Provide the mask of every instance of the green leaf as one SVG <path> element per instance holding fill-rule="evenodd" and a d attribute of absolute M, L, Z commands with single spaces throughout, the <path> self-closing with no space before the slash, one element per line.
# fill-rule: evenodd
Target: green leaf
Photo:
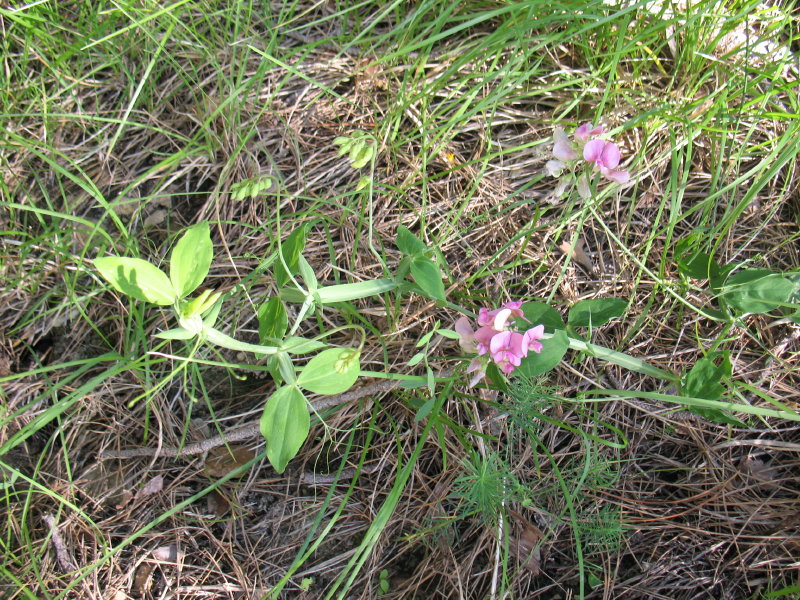
<path fill-rule="evenodd" d="M 298 263 L 299 258 L 305 246 L 308 226 L 302 225 L 290 233 L 286 240 L 281 244 L 281 254 L 286 265 L 286 267 L 282 264 L 280 260 L 276 261 L 273 272 L 278 287 L 284 287 L 291 279 L 290 274 L 293 275 L 297 273 Z"/>
<path fill-rule="evenodd" d="M 94 260 L 94 264 L 102 276 L 118 291 L 136 299 L 163 306 L 171 305 L 178 299 L 168 276 L 162 271 L 147 261 L 137 258 L 115 257 L 103 257 Z"/>
<path fill-rule="evenodd" d="M 445 301 L 445 291 L 442 278 L 441 273 L 437 265 L 431 260 L 423 256 L 415 256 L 411 263 L 411 273 L 414 280 L 423 292 L 430 297 L 441 301 Z"/>
<path fill-rule="evenodd" d="M 528 351 L 528 356 L 522 359 L 520 366 L 515 369 L 514 375 L 517 375 L 531 378 L 547 372 L 556 367 L 561 361 L 569 346 L 569 341 L 568 337 L 564 331 L 559 329 L 554 332 L 551 338 L 545 340 L 541 340 L 542 346 L 542 350 L 538 354 L 532 351 Z"/>
<path fill-rule="evenodd" d="M 457 340 L 461 337 L 457 332 L 451 329 L 445 328 L 436 330 L 438 334 L 448 339 Z"/>
<path fill-rule="evenodd" d="M 416 236 L 408 229 L 400 224 L 397 229 L 397 248 L 403 253 L 410 256 L 420 255 L 427 250 L 427 246 Z"/>
<path fill-rule="evenodd" d="M 759 314 L 769 312 L 777 308 L 790 304 L 790 298 L 795 290 L 795 284 L 781 274 L 762 269 L 747 269 L 728 277 L 722 289 L 722 297 L 729 306 L 741 313 Z"/>
<path fill-rule="evenodd" d="M 528 320 L 531 326 L 535 326 L 541 324 L 545 325 L 545 330 L 550 333 L 556 330 L 561 330 L 565 329 L 565 325 L 561 316 L 555 309 L 547 304 L 539 302 L 527 302 L 522 305 L 521 309 L 524 315 Z"/>
<path fill-rule="evenodd" d="M 318 394 L 332 395 L 344 392 L 354 384 L 358 376 L 360 369 L 359 350 L 347 348 L 332 348 L 322 352 L 316 356 L 304 367 L 296 383 L 305 389 Z"/>
<path fill-rule="evenodd" d="M 196 334 L 184 328 L 176 328 L 154 334 L 154 337 L 161 339 L 170 340 L 188 340 L 193 338 Z"/>
<path fill-rule="evenodd" d="M 171 254 L 170 263 L 170 279 L 178 297 L 182 298 L 192 293 L 201 284 L 208 274 L 213 257 L 213 244 L 211 240 L 208 222 L 203 221 L 193 226 L 186 231 L 175 246 Z"/>
<path fill-rule="evenodd" d="M 304 256 L 300 255 L 298 258 L 297 263 L 298 270 L 307 288 L 313 292 L 319 289 L 319 284 L 313 269 Z"/>
<path fill-rule="evenodd" d="M 282 339 L 288 328 L 288 315 L 281 299 L 277 297 L 273 297 L 260 305 L 257 311 L 259 338 L 261 344 L 266 344 L 268 339 Z"/>
<path fill-rule="evenodd" d="M 703 236 L 698 232 L 696 232 L 679 241 L 676 245 L 674 257 L 677 263 L 679 272 L 687 276 L 696 279 L 714 279 L 719 276 L 721 270 L 719 265 L 710 253 L 703 252 L 697 247 L 702 242 Z"/>
<path fill-rule="evenodd" d="M 281 346 L 283 350 L 291 354 L 304 354 L 318 350 L 326 347 L 328 345 L 318 340 L 312 340 L 295 336 L 291 336 L 286 338 Z"/>
<path fill-rule="evenodd" d="M 420 363 L 424 358 L 425 357 L 425 353 L 423 352 L 419 352 L 412 356 L 412 357 L 407 363 L 409 367 L 413 367 Z"/>
<path fill-rule="evenodd" d="M 722 378 L 731 376 L 732 368 L 727 353 L 713 353 L 707 357 L 701 358 L 684 377 L 682 385 L 682 390 L 685 396 L 715 400 L 720 398 L 726 387 L 721 384 Z M 714 361 L 719 356 L 723 358 L 717 366 Z"/>
<path fill-rule="evenodd" d="M 414 419 L 415 422 L 419 422 L 429 415 L 435 405 L 436 396 L 429 399 L 420 407 L 415 416 Z"/>
<path fill-rule="evenodd" d="M 718 353 L 713 353 L 706 357 L 700 359 L 684 377 L 682 384 L 682 392 L 685 396 L 710 400 L 718 400 L 725 391 L 725 387 L 722 383 L 723 378 L 731 378 L 732 368 L 727 351 Z M 738 426 L 746 426 L 743 422 L 717 408 L 692 406 L 690 410 L 703 417 L 716 422 Z M 715 360 L 721 357 L 720 365 L 715 364 Z"/>
<path fill-rule="evenodd" d="M 568 316 L 569 325 L 573 327 L 590 327 L 595 328 L 623 315 L 628 304 L 624 300 L 613 298 L 601 298 L 599 299 L 590 299 L 577 302 L 570 310 Z"/>
<path fill-rule="evenodd" d="M 342 302 L 365 298 L 382 294 L 393 290 L 397 287 L 397 283 L 391 279 L 377 279 L 345 284 L 340 284 L 323 287 L 318 290 L 318 294 L 323 304 L 329 304 L 338 302 Z"/>
<path fill-rule="evenodd" d="M 269 398 L 260 420 L 260 430 L 267 443 L 267 456 L 270 462 L 278 473 L 283 473 L 289 461 L 296 456 L 307 437 L 310 430 L 310 417 L 306 400 L 301 391 L 294 385 L 278 388 Z"/>

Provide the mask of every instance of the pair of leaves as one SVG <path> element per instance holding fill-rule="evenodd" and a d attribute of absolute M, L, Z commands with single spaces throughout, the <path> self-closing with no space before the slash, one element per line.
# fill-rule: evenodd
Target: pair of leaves
<path fill-rule="evenodd" d="M 711 254 L 702 251 L 697 246 L 700 233 L 695 233 L 677 243 L 675 256 L 679 271 L 686 276 L 696 279 L 708 279 L 711 289 L 718 294 L 721 304 L 740 314 L 764 314 L 780 309 L 791 309 L 790 318 L 796 322 L 800 322 L 800 309 L 797 305 L 800 300 L 800 277 L 796 274 L 783 274 L 764 269 L 744 269 L 731 274 L 738 265 L 734 264 L 720 266 Z"/>
<path fill-rule="evenodd" d="M 441 301 L 445 301 L 445 290 L 441 272 L 436 262 L 428 257 L 433 253 L 433 249 L 429 248 L 416 236 L 404 226 L 399 226 L 397 233 L 397 245 L 401 252 L 407 255 L 410 262 L 410 270 L 413 280 L 424 294 L 429 297 Z"/>
<path fill-rule="evenodd" d="M 310 429 L 310 419 L 308 403 L 300 388 L 317 394 L 332 395 L 343 393 L 354 384 L 360 371 L 360 352 L 354 349 L 331 348 L 318 354 L 303 368 L 296 382 L 281 386 L 268 399 L 260 420 L 260 430 L 267 443 L 267 455 L 276 472 L 283 473 L 288 463 L 299 451 L 308 436 Z"/>
<path fill-rule="evenodd" d="M 208 222 L 201 222 L 188 229 L 175 246 L 171 254 L 169 263 L 169 276 L 157 267 L 142 259 L 125 257 L 103 257 L 94 260 L 94 264 L 102 276 L 118 291 L 136 299 L 162 306 L 168 306 L 187 296 L 200 286 L 207 275 L 213 258 L 213 245 L 211 241 Z"/>

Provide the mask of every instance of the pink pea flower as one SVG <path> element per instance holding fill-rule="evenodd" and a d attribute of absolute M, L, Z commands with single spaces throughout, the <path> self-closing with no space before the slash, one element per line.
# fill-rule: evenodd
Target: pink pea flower
<path fill-rule="evenodd" d="M 554 131 L 554 145 L 552 153 L 555 158 L 561 165 L 560 169 L 564 167 L 564 162 L 574 160 L 578 157 L 568 137 L 563 129 L 557 126 Z"/>
<path fill-rule="evenodd" d="M 504 374 L 510 374 L 515 368 L 521 364 L 521 359 L 527 356 L 528 348 L 523 335 L 515 332 L 507 331 L 496 334 L 492 339 L 490 345 L 491 356 L 493 360 Z"/>
<path fill-rule="evenodd" d="M 604 129 L 602 125 L 594 126 L 588 122 L 581 125 L 575 130 L 574 135 L 583 142 L 586 142 L 603 134 L 604 133 Z"/>
<path fill-rule="evenodd" d="M 523 335 L 523 343 L 527 348 L 528 350 L 532 350 L 537 354 L 541 352 L 543 346 L 538 340 L 542 338 L 544 334 L 544 325 L 539 325 L 527 330 Z"/>
<path fill-rule="evenodd" d="M 470 378 L 469 387 L 473 387 L 485 376 L 487 365 L 487 360 L 482 357 L 477 357 L 471 361 L 467 369 L 467 373 L 473 373 L 473 376 Z"/>
<path fill-rule="evenodd" d="M 476 342 L 477 353 L 480 355 L 486 355 L 490 350 L 490 344 L 492 339 L 500 332 L 489 325 L 480 327 L 475 333 L 474 338 Z"/>
<path fill-rule="evenodd" d="M 469 321 L 466 317 L 460 317 L 455 324 L 455 330 L 459 335 L 459 344 L 465 353 L 472 353 L 477 352 L 477 343 L 475 339 L 475 334 L 473 331 Z"/>
<path fill-rule="evenodd" d="M 620 161 L 620 152 L 617 146 L 613 142 L 597 139 L 593 139 L 586 143 L 583 152 L 583 159 L 590 163 L 594 163 L 603 175 L 608 179 L 621 184 L 627 183 L 630 177 L 628 171 L 620 170 L 615 170 Z"/>
<path fill-rule="evenodd" d="M 509 301 L 502 305 L 502 307 L 491 311 L 485 308 L 480 309 L 477 321 L 479 325 L 486 326 L 494 324 L 498 316 L 502 311 L 506 310 L 510 311 L 503 322 L 505 324 L 510 318 L 523 317 L 523 313 L 521 307 L 523 303 L 520 301 Z"/>

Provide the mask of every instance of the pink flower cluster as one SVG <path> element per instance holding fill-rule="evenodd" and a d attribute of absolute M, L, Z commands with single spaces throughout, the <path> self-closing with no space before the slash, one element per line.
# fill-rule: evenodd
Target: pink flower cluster
<path fill-rule="evenodd" d="M 620 184 L 628 183 L 630 176 L 628 171 L 617 169 L 621 159 L 621 155 L 618 146 L 610 141 L 600 139 L 605 130 L 602 126 L 594 126 L 589 123 L 584 123 L 573 132 L 574 141 L 571 141 L 562 128 L 556 128 L 554 132 L 553 160 L 547 161 L 546 168 L 548 173 L 557 177 L 570 162 L 578 160 L 581 155 L 583 160 L 592 165 L 606 178 Z"/>
<path fill-rule="evenodd" d="M 473 330 L 470 320 L 462 316 L 455 324 L 455 330 L 460 336 L 459 342 L 465 353 L 477 353 L 478 357 L 472 360 L 467 370 L 468 373 L 473 373 L 469 386 L 473 386 L 484 376 L 490 360 L 494 362 L 504 374 L 510 374 L 519 366 L 530 350 L 540 354 L 543 345 L 539 341 L 545 332 L 542 324 L 520 333 L 514 330 L 514 319 L 519 318 L 526 320 L 521 309 L 522 302 L 506 302 L 502 307 L 494 310 L 481 308 L 477 320 L 478 330 Z"/>

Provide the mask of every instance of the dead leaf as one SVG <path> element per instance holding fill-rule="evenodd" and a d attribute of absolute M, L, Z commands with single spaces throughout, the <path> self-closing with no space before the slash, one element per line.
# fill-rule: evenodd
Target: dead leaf
<path fill-rule="evenodd" d="M 767 462 L 760 458 L 748 456 L 740 462 L 740 470 L 747 480 L 749 479 L 758 487 L 774 488 L 779 486 L 776 482 L 780 479 L 778 471 L 775 467 L 771 467 Z"/>
<path fill-rule="evenodd" d="M 252 460 L 256 455 L 254 451 L 247 445 L 233 445 L 216 447 L 209 451 L 203 470 L 205 475 L 210 479 L 222 478 L 232 471 Z"/>
<path fill-rule="evenodd" d="M 215 518 L 220 519 L 227 513 L 231 505 L 230 501 L 217 489 L 213 489 L 206 497 L 208 511 L 214 514 Z"/>
<path fill-rule="evenodd" d="M 123 489 L 120 493 L 118 501 L 114 507 L 118 510 L 122 509 L 126 506 L 132 501 L 134 497 L 133 493 L 129 490 Z"/>
<path fill-rule="evenodd" d="M 162 546 L 152 551 L 152 556 L 156 561 L 174 563 L 178 561 L 178 552 L 177 547 L 174 543 L 169 545 Z"/>
<path fill-rule="evenodd" d="M 134 499 L 138 501 L 142 499 L 153 495 L 159 492 L 163 489 L 163 478 L 160 474 L 150 479 L 137 493 Z"/>
<path fill-rule="evenodd" d="M 584 242 L 580 237 L 575 243 L 574 250 L 572 247 L 572 243 L 565 241 L 559 245 L 559 249 L 569 258 L 570 258 L 576 262 L 590 273 L 594 271 L 594 265 L 592 260 L 586 252 L 584 248 Z"/>
<path fill-rule="evenodd" d="M 131 588 L 131 595 L 136 596 L 144 596 L 152 585 L 152 575 L 155 565 L 150 563 L 141 563 L 135 572 Z"/>
<path fill-rule="evenodd" d="M 535 525 L 531 523 L 521 514 L 509 509 L 509 513 L 513 520 L 515 526 L 514 530 L 518 535 L 512 535 L 510 539 L 512 549 L 520 560 L 527 560 L 524 566 L 534 577 L 540 573 L 541 555 L 541 542 L 544 537 L 544 533 Z"/>

